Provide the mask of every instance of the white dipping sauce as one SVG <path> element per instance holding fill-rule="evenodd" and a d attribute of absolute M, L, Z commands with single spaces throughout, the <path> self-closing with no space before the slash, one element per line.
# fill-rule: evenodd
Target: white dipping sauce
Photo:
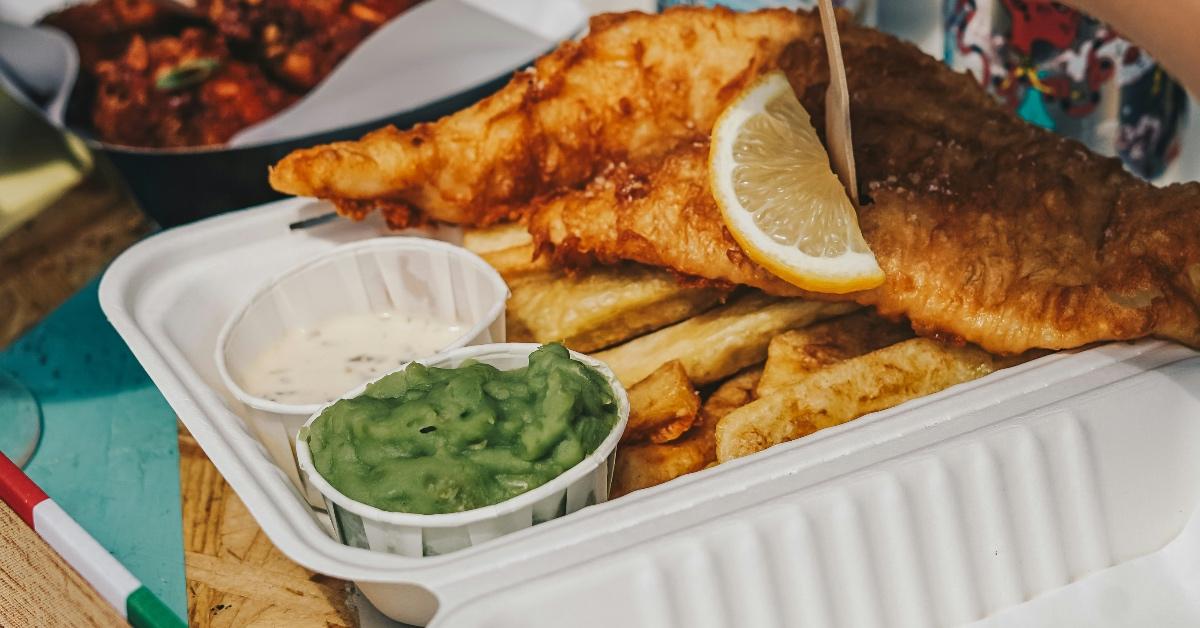
<path fill-rule="evenodd" d="M 242 374 L 242 386 L 249 394 L 277 402 L 292 404 L 313 404 L 331 401 L 365 382 L 397 369 L 401 364 L 436 353 L 461 336 L 465 330 L 462 326 L 425 317 L 390 312 L 373 314 L 349 314 L 324 321 L 310 328 L 290 328 L 284 337 L 253 360 Z"/>

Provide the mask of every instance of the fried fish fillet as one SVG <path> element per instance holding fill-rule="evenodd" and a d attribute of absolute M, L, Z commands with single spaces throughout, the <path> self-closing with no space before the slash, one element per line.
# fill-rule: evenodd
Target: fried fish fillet
<path fill-rule="evenodd" d="M 857 298 L 886 315 L 907 315 L 922 334 L 945 334 L 974 342 L 993 352 L 1017 354 L 1031 348 L 1065 349 L 1096 341 L 1132 339 L 1152 335 L 1200 347 L 1200 183 L 1157 188 L 1124 171 L 1119 161 L 1094 155 L 1078 143 L 1025 123 L 989 97 L 970 76 L 953 72 L 915 48 L 876 31 L 856 27 L 843 42 L 851 51 L 850 89 L 854 97 L 852 112 L 860 175 L 873 202 L 860 211 L 860 223 L 888 278 L 883 286 Z M 817 115 L 827 77 L 822 46 L 798 41 L 780 60 L 806 105 Z"/>
<path fill-rule="evenodd" d="M 707 159 L 708 141 L 696 140 L 662 158 L 614 166 L 580 190 L 570 190 L 534 201 L 529 214 L 529 228 L 539 249 L 565 265 L 583 265 L 594 259 L 606 264 L 626 259 L 670 268 L 678 272 L 723 284 L 753 286 L 775 296 L 805 296 L 823 298 L 795 287 L 749 259 L 725 227 L 708 184 Z"/>
<path fill-rule="evenodd" d="M 589 34 L 578 42 L 565 42 L 491 97 L 446 118 L 402 132 L 390 126 L 354 142 L 343 142 L 296 151 L 271 168 L 270 181 L 275 189 L 287 193 L 333 199 L 343 213 L 358 217 L 374 208 L 381 208 L 395 227 L 409 223 L 412 209 L 436 220 L 481 225 L 513 213 L 535 195 L 585 182 L 611 163 L 641 159 L 666 153 L 684 139 L 707 136 L 717 115 L 748 79 L 773 66 L 787 43 L 819 31 L 819 23 L 811 17 L 783 10 L 737 13 L 721 9 L 678 8 L 658 15 L 635 13 L 601 15 L 591 20 Z"/>
<path fill-rule="evenodd" d="M 494 96 L 450 117 L 403 133 L 389 128 L 356 141 L 297 151 L 275 167 L 271 181 L 279 190 L 336 199 L 342 211 L 355 216 L 382 204 L 394 226 L 408 223 L 413 207 L 438 220 L 480 224 L 532 207 L 530 226 L 540 245 L 561 260 L 638 261 L 724 284 L 746 284 L 783 297 L 803 294 L 749 261 L 725 230 L 708 187 L 705 141 L 714 119 L 741 87 L 765 70 L 782 67 L 813 117 L 821 118 L 828 71 L 818 22 L 813 15 L 777 11 L 737 14 L 721 10 L 683 9 L 656 16 L 629 14 L 595 18 L 590 36 L 548 55 Z M 859 218 L 864 233 L 886 274 L 884 286 L 864 293 L 817 298 L 854 299 L 892 317 L 906 316 L 920 333 L 977 343 L 990 351 L 1017 354 L 1031 348 L 1066 348 L 1103 340 L 1160 336 L 1200 347 L 1200 184 L 1157 189 L 1125 173 L 1117 161 L 1094 156 L 1080 145 L 1028 125 L 996 103 L 973 81 L 890 36 L 847 24 L 841 38 L 849 76 L 856 154 L 864 202 Z"/>
<path fill-rule="evenodd" d="M 1079 144 L 1027 124 L 994 102 L 969 76 L 957 74 L 915 48 L 874 30 L 851 27 L 841 37 L 850 85 L 856 156 L 865 199 L 858 215 L 863 232 L 887 277 L 882 287 L 846 296 L 892 317 L 906 316 L 919 333 L 973 342 L 994 353 L 1017 354 L 1032 348 L 1070 348 L 1096 341 L 1159 336 L 1200 348 L 1200 183 L 1156 188 L 1123 171 L 1119 161 L 1095 156 Z M 638 260 L 711 279 L 755 285 L 773 294 L 790 294 L 742 256 L 727 232 L 708 186 L 705 143 L 685 143 L 664 158 L 631 164 L 606 178 L 535 204 L 529 227 L 535 238 L 559 259 Z M 827 68 L 819 36 L 796 41 L 781 57 L 780 64 L 813 117 L 822 117 Z"/>

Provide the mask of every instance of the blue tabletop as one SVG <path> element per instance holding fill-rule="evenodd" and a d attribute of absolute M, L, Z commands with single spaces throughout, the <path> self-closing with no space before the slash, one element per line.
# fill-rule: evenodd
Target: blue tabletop
<path fill-rule="evenodd" d="M 97 281 L 92 282 L 0 355 L 0 367 L 15 374 L 39 398 L 44 416 L 43 439 L 25 472 L 153 592 L 183 618 L 187 616 L 183 553 L 176 416 L 103 315 L 97 300 Z"/>

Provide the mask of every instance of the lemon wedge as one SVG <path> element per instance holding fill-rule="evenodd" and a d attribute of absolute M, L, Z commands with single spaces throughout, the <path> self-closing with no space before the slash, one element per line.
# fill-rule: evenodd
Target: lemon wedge
<path fill-rule="evenodd" d="M 861 232 L 854 207 L 830 165 L 829 158 L 807 114 L 782 71 L 769 72 L 745 88 L 719 117 L 713 129 L 709 160 L 711 186 L 727 227 L 750 258 L 778 276 L 800 288 L 816 292 L 842 294 L 876 287 L 883 282 L 884 274 Z"/>

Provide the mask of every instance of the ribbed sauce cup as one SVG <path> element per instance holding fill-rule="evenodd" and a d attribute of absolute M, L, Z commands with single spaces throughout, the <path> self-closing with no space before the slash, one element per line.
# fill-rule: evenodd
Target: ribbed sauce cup
<path fill-rule="evenodd" d="M 510 292 L 499 274 L 480 257 L 461 247 L 428 238 L 398 236 L 369 239 L 345 245 L 288 271 L 266 284 L 227 321 L 218 337 L 215 359 L 221 382 L 245 408 L 239 414 L 246 419 L 276 464 L 283 469 L 314 507 L 325 503 L 319 493 L 306 485 L 296 465 L 293 444 L 303 422 L 326 403 L 293 404 L 271 400 L 248 392 L 243 385 L 246 371 L 254 360 L 280 340 L 290 329 L 307 328 L 342 315 L 391 312 L 418 315 L 455 322 L 464 329 L 460 335 L 431 354 L 470 345 L 505 341 L 505 303 Z"/>
<path fill-rule="evenodd" d="M 598 371 L 612 389 L 618 405 L 618 420 L 604 441 L 583 460 L 547 483 L 497 504 L 461 512 L 442 514 L 418 514 L 386 511 L 349 498 L 336 489 L 315 469 L 307 440 L 307 429 L 301 431 L 296 440 L 297 459 L 308 485 L 317 488 L 326 502 L 327 510 L 340 541 L 349 546 L 415 557 L 443 554 L 485 542 L 579 510 L 589 505 L 606 501 L 612 477 L 617 444 L 628 420 L 629 404 L 625 390 L 605 363 L 572 351 L 571 356 Z M 449 351 L 430 359 L 416 360 L 426 366 L 453 368 L 468 360 L 489 364 L 501 370 L 510 370 L 526 366 L 530 354 L 541 345 L 531 343 L 504 343 L 466 347 Z M 366 383 L 342 396 L 346 400 L 360 395 L 367 389 Z M 325 408 L 320 408 L 305 423 L 305 428 L 318 419 Z"/>

